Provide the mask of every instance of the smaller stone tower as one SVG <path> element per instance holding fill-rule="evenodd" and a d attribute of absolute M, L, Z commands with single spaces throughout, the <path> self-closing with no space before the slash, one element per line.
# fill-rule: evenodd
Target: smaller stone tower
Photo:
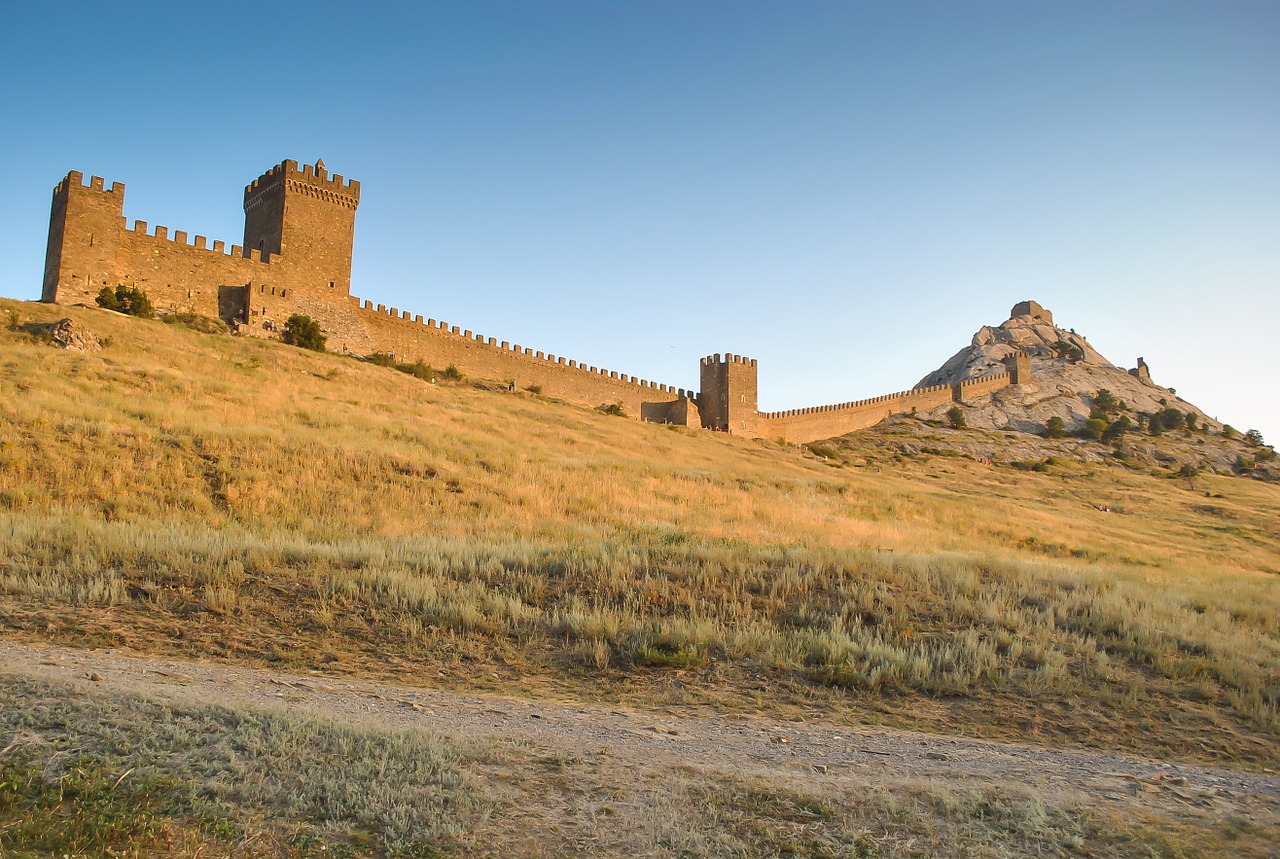
<path fill-rule="evenodd" d="M 1137 367 L 1130 369 L 1129 374 L 1133 376 L 1145 384 L 1154 386 L 1149 373 L 1149 368 L 1143 357 L 1139 356 L 1137 360 Z"/>
<path fill-rule="evenodd" d="M 73 171 L 54 189 L 41 301 L 68 303 L 82 302 L 92 304 L 101 287 L 116 285 L 121 236 L 125 223 L 123 208 L 125 185 L 116 181 L 106 190 L 103 178 L 94 175 L 85 186 L 82 172 Z"/>
<path fill-rule="evenodd" d="M 1010 378 L 1010 383 L 1015 385 L 1024 384 L 1030 381 L 1031 377 L 1029 354 L 1020 350 L 1006 356 L 1003 361 Z"/>
<path fill-rule="evenodd" d="M 722 361 L 719 353 L 702 359 L 700 363 L 700 387 L 698 406 L 703 428 L 755 437 L 758 415 L 757 360 L 727 353 Z"/>

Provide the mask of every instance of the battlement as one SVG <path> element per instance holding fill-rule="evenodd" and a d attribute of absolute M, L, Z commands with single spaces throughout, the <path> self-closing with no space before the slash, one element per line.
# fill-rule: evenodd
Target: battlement
<path fill-rule="evenodd" d="M 925 395 L 945 392 L 950 396 L 953 387 L 949 385 L 937 385 L 836 404 L 825 405 L 773 412 L 761 412 L 761 418 L 774 419 L 861 409 L 906 399 L 916 395 Z"/>
<path fill-rule="evenodd" d="M 403 344 L 393 350 L 399 360 L 428 360 L 429 341 L 424 341 L 422 337 L 444 338 L 465 355 L 485 355 L 491 358 L 499 356 L 508 375 L 520 375 L 521 369 L 537 367 L 570 371 L 568 379 L 577 374 L 631 389 L 632 395 L 638 397 L 663 394 L 669 397 L 693 397 L 693 391 L 582 362 L 478 333 L 444 321 L 412 314 L 408 311 L 352 297 L 353 304 L 366 318 L 373 317 L 378 326 L 389 323 L 394 333 L 386 342 Z M 542 370 L 536 370 L 535 374 L 542 378 Z"/>
<path fill-rule="evenodd" d="M 108 190 L 105 186 L 105 180 L 98 176 L 91 176 L 88 183 L 84 182 L 83 172 L 73 170 L 60 182 L 55 187 L 52 195 L 55 199 L 69 193 L 71 189 L 96 191 L 106 194 L 119 195 L 121 207 L 126 185 L 120 182 L 113 182 Z"/>
<path fill-rule="evenodd" d="M 1010 374 L 1006 372 L 998 372 L 979 377 L 963 380 L 956 385 L 962 390 L 982 386 L 986 386 L 996 382 L 1002 382 L 1006 381 L 1010 378 Z"/>
<path fill-rule="evenodd" d="M 321 159 L 314 165 L 309 164 L 299 165 L 296 160 L 286 159 L 261 175 L 245 187 L 244 200 L 246 210 L 260 204 L 263 200 L 282 192 L 286 187 L 291 191 L 315 197 L 352 209 L 357 208 L 360 198 L 360 181 L 347 180 L 340 174 L 329 174 Z"/>
<path fill-rule="evenodd" d="M 700 365 L 704 367 L 725 364 L 738 364 L 753 367 L 757 367 L 757 360 L 730 353 L 726 353 L 722 361 L 719 353 L 714 354 L 700 359 Z"/>
<path fill-rule="evenodd" d="M 135 219 L 131 226 L 126 227 L 126 232 L 138 238 L 154 239 L 194 250 L 206 251 L 212 254 L 270 264 L 270 255 L 264 256 L 257 248 L 246 251 L 240 244 L 233 244 L 228 247 L 224 240 L 215 240 L 210 245 L 207 237 L 199 234 L 191 237 L 187 231 L 179 230 L 170 230 L 168 226 L 158 225 L 152 226 L 146 221 Z"/>

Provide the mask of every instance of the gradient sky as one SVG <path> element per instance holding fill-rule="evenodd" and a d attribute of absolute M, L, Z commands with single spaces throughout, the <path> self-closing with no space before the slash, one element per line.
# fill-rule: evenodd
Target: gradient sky
<path fill-rule="evenodd" d="M 329 4 L 21 3 L 0 11 L 0 145 L 9 185 L 0 208 L 0 295 L 39 298 L 52 187 L 72 168 L 127 184 L 125 215 L 239 244 L 243 185 L 285 158 L 313 161 L 361 182 L 352 293 L 524 345 L 678 386 L 696 388 L 699 357 L 729 351 L 760 359 L 760 408 L 773 410 L 855 399 L 909 388 L 1022 299 L 1035 298 L 1122 367 L 1144 355 L 1156 379 L 1220 419 L 1280 442 L 1277 326 L 1280 321 L 1280 2 L 609 2 Z"/>

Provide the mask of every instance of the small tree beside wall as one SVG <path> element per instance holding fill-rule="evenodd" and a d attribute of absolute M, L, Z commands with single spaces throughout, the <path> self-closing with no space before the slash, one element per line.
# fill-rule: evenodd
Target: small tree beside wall
<path fill-rule="evenodd" d="M 136 286 L 130 287 L 120 284 L 113 289 L 109 287 L 103 287 L 100 291 L 95 300 L 98 305 L 106 309 L 142 318 L 154 318 L 154 309 L 146 293 Z"/>
<path fill-rule="evenodd" d="M 323 351 L 328 337 L 322 332 L 319 323 L 311 317 L 300 314 L 294 314 L 289 317 L 285 323 L 282 333 L 282 340 L 288 344 L 315 351 Z"/>

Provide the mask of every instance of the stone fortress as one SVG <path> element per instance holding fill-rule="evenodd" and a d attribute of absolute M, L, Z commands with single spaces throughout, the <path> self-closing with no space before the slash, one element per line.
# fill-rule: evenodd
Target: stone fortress
<path fill-rule="evenodd" d="M 545 395 L 594 407 L 616 404 L 640 420 L 697 427 L 745 436 L 805 443 L 872 426 L 891 415 L 928 410 L 1026 382 L 1031 373 L 1028 355 L 1011 355 L 1003 371 L 953 385 L 937 385 L 857 401 L 778 412 L 758 411 L 756 360 L 733 354 L 708 356 L 700 361 L 699 392 L 688 391 L 478 334 L 444 322 L 362 300 L 351 294 L 350 278 L 355 216 L 360 197 L 360 183 L 328 172 L 323 161 L 302 165 L 287 159 L 246 186 L 243 201 L 245 220 L 243 244 L 230 246 L 204 237 L 136 220 L 130 228 L 123 213 L 125 187 L 73 171 L 54 188 L 42 296 L 44 302 L 93 304 L 101 288 L 122 284 L 141 288 L 159 310 L 217 316 L 244 333 L 263 335 L 297 312 L 315 318 L 328 336 L 329 348 L 358 354 L 391 353 L 399 360 L 457 367 L 466 374 L 540 388 Z M 1021 302 L 1011 313 L 1052 321 L 1049 312 L 1034 302 Z"/>

